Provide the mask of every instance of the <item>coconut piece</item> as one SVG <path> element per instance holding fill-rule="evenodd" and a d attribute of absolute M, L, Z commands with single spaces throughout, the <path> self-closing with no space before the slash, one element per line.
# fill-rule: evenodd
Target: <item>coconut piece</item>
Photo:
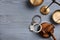
<path fill-rule="evenodd" d="M 53 15 L 52 17 L 54 21 L 55 22 L 60 24 L 60 10 L 56 10 Z"/>

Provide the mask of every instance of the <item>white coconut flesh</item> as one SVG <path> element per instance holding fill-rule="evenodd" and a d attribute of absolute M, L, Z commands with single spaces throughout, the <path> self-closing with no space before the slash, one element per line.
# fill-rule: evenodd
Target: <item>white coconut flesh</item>
<path fill-rule="evenodd" d="M 56 11 L 53 15 L 53 19 L 56 23 L 60 23 L 60 11 Z"/>

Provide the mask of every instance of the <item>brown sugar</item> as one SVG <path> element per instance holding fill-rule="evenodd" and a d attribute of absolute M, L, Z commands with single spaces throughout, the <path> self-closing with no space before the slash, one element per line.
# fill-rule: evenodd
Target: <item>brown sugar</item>
<path fill-rule="evenodd" d="M 42 29 L 40 33 L 39 33 L 42 37 L 47 38 L 51 36 L 52 36 L 53 39 L 56 40 L 56 39 L 53 33 L 54 33 L 54 25 L 46 22 L 45 22 L 40 25 L 42 25 Z"/>

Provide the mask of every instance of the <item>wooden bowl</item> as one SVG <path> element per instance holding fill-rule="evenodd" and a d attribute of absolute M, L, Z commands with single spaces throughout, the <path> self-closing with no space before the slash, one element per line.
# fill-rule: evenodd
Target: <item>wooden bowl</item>
<path fill-rule="evenodd" d="M 40 12 L 45 15 L 47 15 L 50 11 L 49 7 L 48 9 L 47 6 L 43 6 L 40 8 Z"/>
<path fill-rule="evenodd" d="M 30 0 L 31 5 L 36 6 L 38 6 L 42 4 L 44 0 Z"/>
<path fill-rule="evenodd" d="M 42 28 L 42 31 L 40 33 L 41 36 L 45 38 L 47 38 L 51 36 L 50 32 L 53 33 L 54 33 L 54 25 L 46 22 L 45 22 L 41 24 Z"/>

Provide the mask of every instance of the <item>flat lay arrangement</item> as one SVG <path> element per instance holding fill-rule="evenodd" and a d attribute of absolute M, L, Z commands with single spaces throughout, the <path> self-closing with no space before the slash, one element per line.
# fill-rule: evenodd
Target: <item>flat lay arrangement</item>
<path fill-rule="evenodd" d="M 35 15 L 35 16 L 33 16 L 31 24 L 30 24 L 29 29 L 31 31 L 35 33 L 40 34 L 43 38 L 49 38 L 49 37 L 52 37 L 53 38 L 53 40 L 56 40 L 56 37 L 54 36 L 54 28 L 55 28 L 55 25 L 48 22 L 43 22 L 43 23 L 41 23 L 43 21 L 41 20 L 41 16 L 40 15 Z M 49 7 L 54 3 L 60 6 L 60 3 L 56 2 L 56 0 L 52 0 L 52 1 L 49 6 L 43 6 L 40 8 L 40 11 L 43 15 L 46 15 L 49 14 L 50 11 L 50 8 Z M 54 12 L 51 17 L 52 17 L 52 19 L 55 23 L 60 24 L 60 9 L 54 11 Z M 30 2 L 33 6 L 37 6 L 38 5 L 38 6 L 41 5 L 44 2 L 44 0 L 30 0 Z M 39 22 L 36 21 L 36 19 L 38 20 L 37 17 L 39 18 Z M 37 30 L 35 30 L 35 26 L 39 27 L 37 28 Z M 34 18 L 36 18 L 34 19 Z M 37 25 L 38 25 L 38 26 Z"/>
<path fill-rule="evenodd" d="M 49 24 L 51 23 L 45 22 L 41 23 L 42 19 L 41 21 L 41 17 L 42 16 L 36 15 L 32 18 L 32 21 L 29 27 L 29 30 L 35 33 L 37 33 L 41 35 L 41 36 L 45 38 L 49 38 L 51 35 L 53 39 L 56 40 L 56 39 L 53 33 L 54 33 L 54 28 L 55 28 L 54 24 Z M 38 23 L 36 20 L 33 19 L 38 17 L 40 20 Z M 37 26 L 38 25 L 37 31 L 36 29 L 35 31 L 35 26 Z"/>
<path fill-rule="evenodd" d="M 0 0 L 0 40 L 60 40 L 60 0 Z"/>

